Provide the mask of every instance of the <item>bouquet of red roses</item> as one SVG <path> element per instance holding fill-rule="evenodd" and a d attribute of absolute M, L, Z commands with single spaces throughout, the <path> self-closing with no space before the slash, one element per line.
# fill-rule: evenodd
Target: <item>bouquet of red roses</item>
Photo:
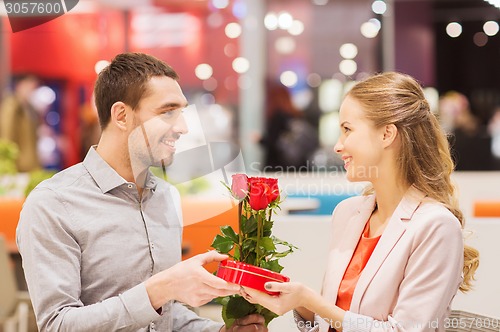
<path fill-rule="evenodd" d="M 222 262 L 217 274 L 226 280 L 265 291 L 262 286 L 267 281 L 288 281 L 288 278 L 279 274 L 283 268 L 279 263 L 279 259 L 293 252 L 296 247 L 273 236 L 272 231 L 273 222 L 272 217 L 281 202 L 277 178 L 248 177 L 244 174 L 234 174 L 232 178 L 232 183 L 229 189 L 233 197 L 239 201 L 239 229 L 237 233 L 231 226 L 221 226 L 221 233 L 214 238 L 212 245 L 216 250 L 233 258 L 235 262 Z M 244 298 L 238 295 L 234 295 L 217 299 L 222 306 L 222 317 L 229 328 L 236 319 L 255 313 L 261 314 L 266 319 L 266 325 L 278 315 L 259 305 L 247 302 Z"/>

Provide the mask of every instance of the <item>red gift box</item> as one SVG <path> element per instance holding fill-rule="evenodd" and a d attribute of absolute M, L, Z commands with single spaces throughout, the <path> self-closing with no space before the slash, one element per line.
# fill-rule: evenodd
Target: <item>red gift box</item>
<path fill-rule="evenodd" d="M 241 262 L 225 260 L 220 263 L 216 275 L 226 281 L 255 289 L 266 293 L 270 295 L 277 295 L 280 293 L 268 291 L 263 287 L 266 282 L 286 282 L 290 281 L 290 278 L 276 272 Z"/>

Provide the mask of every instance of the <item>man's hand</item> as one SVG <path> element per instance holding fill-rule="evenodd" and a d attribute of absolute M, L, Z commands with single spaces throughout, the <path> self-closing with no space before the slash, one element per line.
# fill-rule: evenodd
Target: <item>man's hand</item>
<path fill-rule="evenodd" d="M 203 266 L 211 262 L 218 262 L 228 258 L 228 256 L 220 254 L 215 251 L 212 251 L 189 258 L 153 276 L 145 282 L 147 292 L 152 305 L 156 310 L 169 301 L 174 300 L 185 303 L 193 307 L 197 307 L 207 303 L 217 297 L 230 295 L 238 293 L 240 289 L 238 285 L 229 283 L 209 273 Z"/>
<path fill-rule="evenodd" d="M 253 314 L 236 320 L 233 325 L 229 328 L 223 327 L 219 332 L 267 332 L 268 328 L 265 325 L 265 321 L 263 316 L 257 314 Z"/>

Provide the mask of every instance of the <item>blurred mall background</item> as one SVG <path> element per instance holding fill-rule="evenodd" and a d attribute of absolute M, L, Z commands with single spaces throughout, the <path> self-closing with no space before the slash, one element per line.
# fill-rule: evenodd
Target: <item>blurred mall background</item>
<path fill-rule="evenodd" d="M 497 253 L 500 249 L 497 238 L 500 225 L 500 110 L 500 0 L 146 0 L 81 0 L 69 12 L 46 23 L 14 33 L 2 0 L 0 6 L 0 87 L 2 102 L 11 97 L 18 83 L 28 74 L 37 77 L 27 98 L 38 121 L 36 140 L 39 161 L 44 170 L 60 170 L 81 161 L 91 144 L 96 144 L 99 136 L 97 114 L 92 101 L 92 89 L 97 74 L 116 54 L 128 51 L 149 53 L 169 63 L 181 76 L 180 83 L 190 103 L 195 105 L 200 124 L 198 132 L 205 144 L 214 143 L 211 150 L 223 166 L 240 155 L 247 172 L 275 171 L 289 199 L 276 225 L 276 234 L 303 248 L 311 248 L 297 253 L 284 270 L 286 274 L 319 290 L 324 259 L 314 253 L 326 249 L 329 216 L 338 201 L 361 191 L 345 182 L 332 149 L 338 135 L 338 109 L 344 93 L 353 82 L 375 72 L 394 70 L 412 75 L 422 83 L 433 110 L 450 136 L 457 167 L 454 177 L 459 186 L 461 207 L 473 232 L 467 240 L 481 251 L 481 262 L 476 289 L 466 296 L 458 294 L 453 308 L 500 319 Z M 207 186 L 201 180 L 183 187 L 183 210 L 186 225 L 183 244 L 188 256 L 207 250 L 220 225 L 235 217 L 233 213 L 209 200 L 192 197 Z M 278 108 L 287 118 L 301 118 L 303 136 L 309 139 L 293 145 L 300 150 L 292 156 L 279 155 L 271 144 L 278 136 L 272 136 L 282 125 L 272 120 Z M 19 201 L 0 199 L 1 232 L 9 239 L 12 258 L 20 263 L 14 242 L 14 232 L 26 189 L 14 194 Z M 3 140 L 0 145 L 0 173 L 30 172 L 37 167 L 13 168 L 2 163 L 11 155 Z M 1 180 L 0 196 L 8 196 L 13 186 L 10 180 Z M 280 324 L 278 319 L 272 331 L 290 331 L 290 320 Z M 308 274 L 303 267 L 312 262 L 317 271 Z M 0 125 L 16 133 L 22 130 L 3 124 L 0 116 Z M 18 283 L 23 283 L 22 271 L 17 263 Z M 35 175 L 34 184 L 46 175 Z M 196 168 L 205 162 L 191 163 Z"/>
<path fill-rule="evenodd" d="M 39 26 L 13 33 L 4 6 L 0 6 L 0 88 L 5 97 L 13 88 L 13 79 L 20 74 L 31 73 L 37 75 L 45 88 L 39 91 L 34 101 L 43 122 L 38 131 L 41 162 L 45 168 L 62 169 L 81 160 L 90 144 L 95 144 L 98 134 L 96 113 L 92 105 L 92 89 L 96 74 L 117 53 L 128 51 L 151 53 L 172 65 L 180 73 L 182 86 L 190 101 L 202 112 L 205 136 L 234 141 L 243 148 L 246 164 L 256 161 L 262 162 L 260 169 L 265 166 L 265 143 L 267 94 L 272 85 L 283 84 L 289 88 L 295 106 L 318 132 L 318 143 L 310 157 L 316 165 L 335 164 L 330 149 L 336 139 L 336 114 L 343 93 L 352 81 L 372 73 L 387 70 L 397 70 L 413 75 L 426 87 L 435 112 L 440 112 L 438 99 L 453 90 L 466 97 L 478 127 L 471 136 L 471 143 L 458 142 L 463 151 L 463 169 L 498 169 L 494 156 L 500 156 L 499 148 L 493 149 L 493 139 L 500 125 L 490 125 L 500 104 L 500 39 L 498 23 L 500 14 L 498 1 L 468 0 L 389 0 L 139 0 L 116 1 L 106 0 L 80 0 L 76 6 L 66 14 Z M 475 161 L 467 162 L 471 150 L 477 153 Z M 453 119 L 445 123 L 448 130 L 453 131 Z"/>

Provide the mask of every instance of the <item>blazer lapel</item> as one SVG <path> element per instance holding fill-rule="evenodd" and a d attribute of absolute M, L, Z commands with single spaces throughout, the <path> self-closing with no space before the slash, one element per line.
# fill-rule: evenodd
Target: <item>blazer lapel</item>
<path fill-rule="evenodd" d="M 421 192 L 412 185 L 403 197 L 390 219 L 388 224 L 381 237 L 371 256 L 361 274 L 355 289 L 352 300 L 350 309 L 354 312 L 359 312 L 361 300 L 369 284 L 385 260 L 406 230 L 407 223 L 411 218 L 425 196 L 426 195 Z"/>
<path fill-rule="evenodd" d="M 343 277 L 365 226 L 375 206 L 375 195 L 367 196 L 367 200 L 360 207 L 356 214 L 353 215 L 348 222 L 339 244 L 335 246 L 335 248 L 330 254 L 329 260 L 330 264 L 328 264 L 329 268 L 326 272 L 323 285 L 324 285 L 323 296 L 332 303 L 336 303 L 337 294 L 340 283 Z"/>

